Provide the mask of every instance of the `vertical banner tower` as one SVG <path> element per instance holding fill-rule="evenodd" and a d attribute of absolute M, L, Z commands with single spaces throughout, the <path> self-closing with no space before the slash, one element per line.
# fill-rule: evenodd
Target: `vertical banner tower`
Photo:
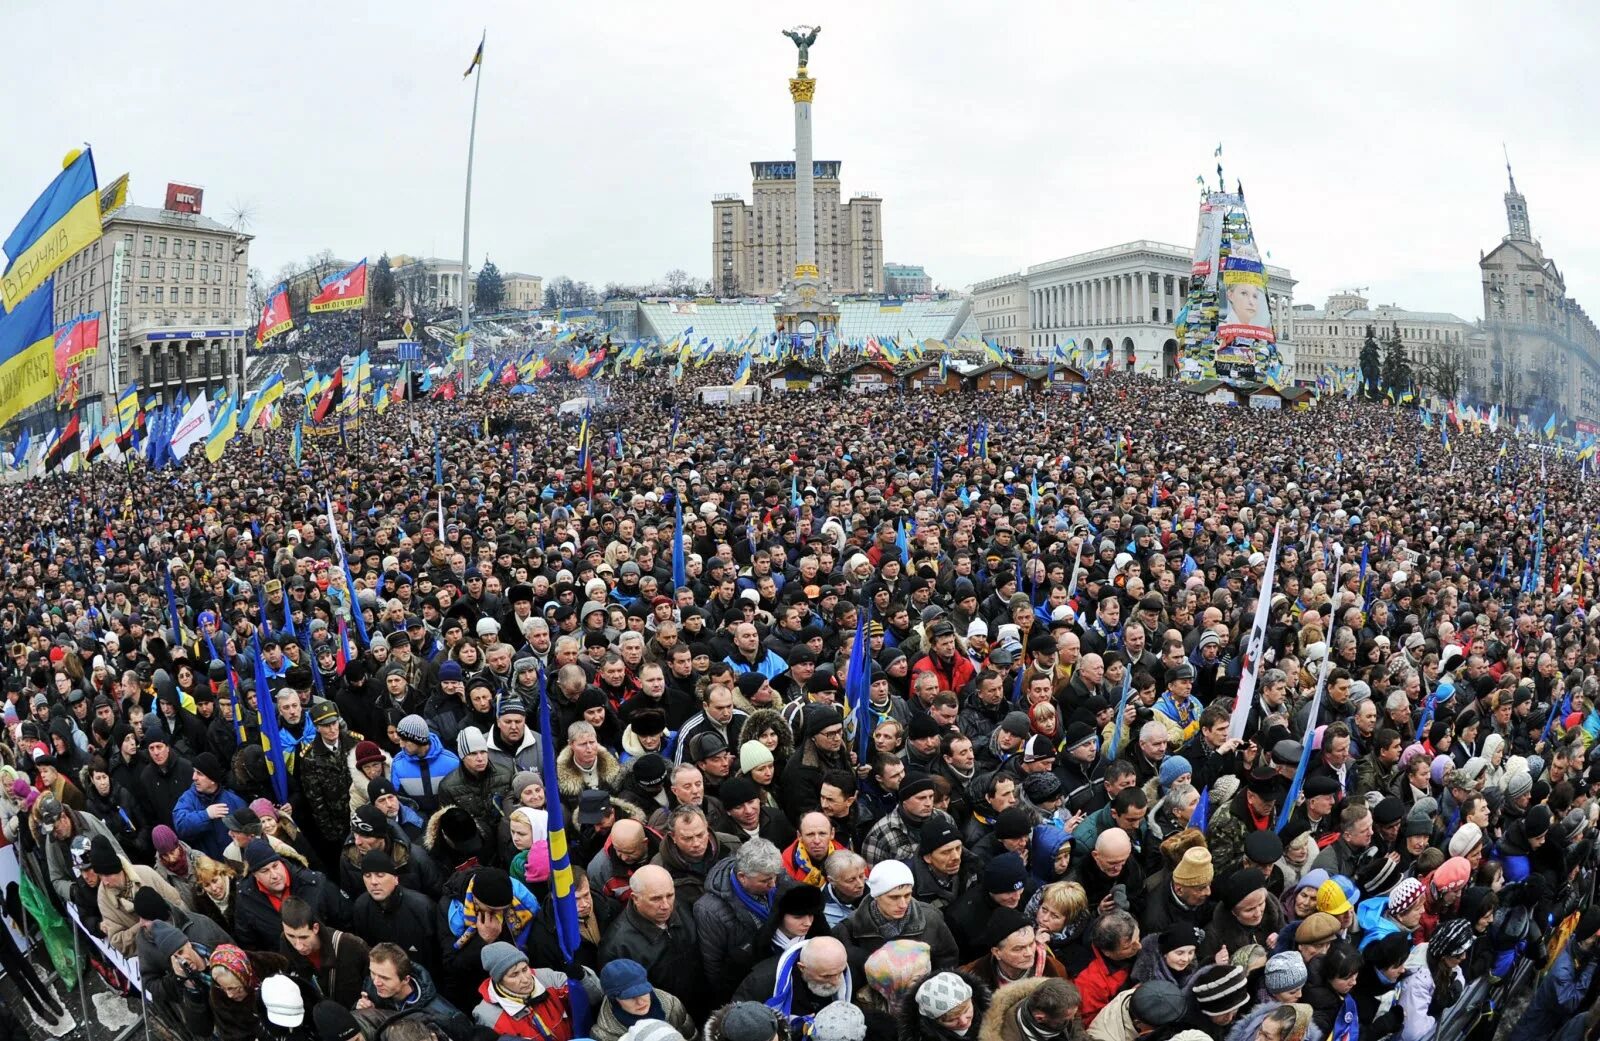
<path fill-rule="evenodd" d="M 793 277 L 774 312 L 777 332 L 793 346 L 808 349 L 822 337 L 836 335 L 838 328 L 838 309 L 822 280 L 816 258 L 812 107 L 817 81 L 808 74 L 809 48 L 815 44 L 821 28 L 802 25 L 784 32 L 798 47 L 798 67 L 788 86 L 794 109 L 795 163 L 796 262 Z"/>

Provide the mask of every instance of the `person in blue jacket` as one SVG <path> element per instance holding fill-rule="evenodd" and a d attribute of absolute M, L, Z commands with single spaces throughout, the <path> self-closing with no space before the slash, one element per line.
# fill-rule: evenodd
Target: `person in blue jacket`
<path fill-rule="evenodd" d="M 173 824 L 175 832 L 192 847 L 219 861 L 231 841 L 223 818 L 247 804 L 240 795 L 224 787 L 226 774 L 216 755 L 208 751 L 193 757 L 193 783 L 179 798 L 173 809 Z"/>
<path fill-rule="evenodd" d="M 439 792 L 444 780 L 459 768 L 461 760 L 453 753 L 444 749 L 437 735 L 432 732 L 421 715 L 412 714 L 404 717 L 395 728 L 402 748 L 393 758 L 391 773 L 392 783 L 402 797 L 412 800 L 425 818 L 439 808 Z"/>
<path fill-rule="evenodd" d="M 1592 907 L 1584 911 L 1568 941 L 1540 982 L 1528 1007 L 1506 1041 L 1540 1041 L 1556 1034 L 1568 1020 L 1583 1011 L 1583 1003 L 1593 981 L 1597 964 L 1595 956 L 1600 945 L 1600 908 Z"/>
<path fill-rule="evenodd" d="M 1552 823 L 1552 813 L 1548 806 L 1542 804 L 1532 807 L 1522 819 L 1511 824 L 1496 847 L 1496 854 L 1503 864 L 1507 884 L 1521 882 L 1527 879 L 1532 872 L 1531 861 L 1533 853 L 1544 844 Z"/>

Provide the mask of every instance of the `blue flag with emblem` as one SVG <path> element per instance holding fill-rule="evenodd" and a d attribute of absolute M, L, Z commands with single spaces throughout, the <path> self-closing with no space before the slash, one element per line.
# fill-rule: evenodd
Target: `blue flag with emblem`
<path fill-rule="evenodd" d="M 873 747 L 870 700 L 870 657 L 868 653 L 867 610 L 858 606 L 856 633 L 850 657 L 844 693 L 847 710 L 855 720 L 855 737 L 858 765 L 869 764 Z"/>
<path fill-rule="evenodd" d="M 1321 702 L 1331 667 L 1331 658 L 1324 658 L 1322 664 L 1303 735 L 1301 756 L 1278 818 L 1274 831 L 1281 833 L 1288 824 L 1303 786 L 1312 752 Z"/>
<path fill-rule="evenodd" d="M 674 495 L 675 523 L 673 540 L 672 561 L 674 592 L 686 585 L 686 569 L 684 539 L 684 526 L 681 497 Z"/>

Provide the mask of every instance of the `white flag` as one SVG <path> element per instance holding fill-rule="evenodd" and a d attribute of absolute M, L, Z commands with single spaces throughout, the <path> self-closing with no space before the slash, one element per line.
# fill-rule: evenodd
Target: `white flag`
<path fill-rule="evenodd" d="M 193 400 L 180 418 L 172 434 L 170 447 L 174 460 L 181 462 L 187 452 L 193 445 L 203 442 L 209 434 L 212 425 L 210 415 L 210 405 L 207 393 L 203 390 L 197 399 Z"/>
<path fill-rule="evenodd" d="M 1263 656 L 1281 534 L 1281 521 L 1275 531 L 1260 592 L 1253 625 L 1245 645 L 1245 653 L 1236 700 L 1230 722 L 1229 737 L 1243 739 Z"/>

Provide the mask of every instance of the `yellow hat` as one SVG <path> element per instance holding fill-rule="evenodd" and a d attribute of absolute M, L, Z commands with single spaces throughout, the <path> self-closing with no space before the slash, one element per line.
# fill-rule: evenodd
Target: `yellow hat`
<path fill-rule="evenodd" d="M 1317 910 L 1335 916 L 1340 916 L 1349 912 L 1353 909 L 1341 886 L 1336 881 L 1328 880 L 1320 885 L 1317 892 Z"/>

